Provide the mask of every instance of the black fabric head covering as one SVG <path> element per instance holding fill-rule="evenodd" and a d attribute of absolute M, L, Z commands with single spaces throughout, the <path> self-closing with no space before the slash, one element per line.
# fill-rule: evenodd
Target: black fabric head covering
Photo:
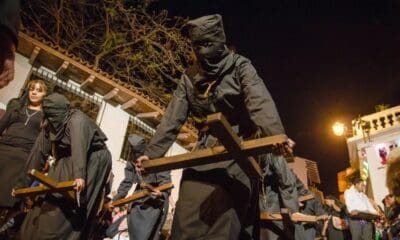
<path fill-rule="evenodd" d="M 189 37 L 192 41 L 193 46 L 197 59 L 197 64 L 202 71 L 202 75 L 206 77 L 205 80 L 197 81 L 195 82 L 206 82 L 217 79 L 220 76 L 233 65 L 233 55 L 225 45 L 226 39 L 223 27 L 222 18 L 219 14 L 214 15 L 205 16 L 189 21 L 187 24 L 187 28 Z M 204 44 L 206 42 L 209 44 Z"/>
<path fill-rule="evenodd" d="M 62 95 L 57 93 L 53 93 L 44 98 L 43 99 L 42 108 L 44 115 L 55 131 L 50 131 L 50 138 L 52 141 L 59 140 L 62 138 L 66 124 L 67 124 L 71 114 L 70 111 L 70 104 L 68 100 Z"/>
<path fill-rule="evenodd" d="M 128 137 L 128 141 L 131 145 L 133 150 L 133 153 L 135 157 L 138 157 L 144 153 L 146 145 L 145 143 L 145 139 L 142 137 L 138 135 L 134 134 L 130 134 Z"/>
<path fill-rule="evenodd" d="M 205 16 L 192 20 L 187 23 L 189 38 L 194 42 L 200 41 L 207 40 L 215 42 L 225 43 L 226 41 L 222 19 L 221 15 L 217 14 Z"/>

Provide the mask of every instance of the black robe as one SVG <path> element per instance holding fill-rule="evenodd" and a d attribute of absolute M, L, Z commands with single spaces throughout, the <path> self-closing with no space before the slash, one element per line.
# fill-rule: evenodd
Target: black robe
<path fill-rule="evenodd" d="M 148 197 L 135 201 L 129 205 L 128 221 L 129 240 L 156 240 L 160 238 L 160 231 L 166 219 L 168 211 L 170 191 L 163 191 L 161 197 L 156 198 Z M 115 201 L 125 197 L 134 183 L 138 183 L 135 191 L 140 190 L 140 182 L 134 166 L 132 162 L 127 162 L 125 169 L 125 179 L 121 182 L 116 195 L 112 200 Z M 152 185 L 153 186 L 157 186 L 171 182 L 170 171 L 153 174 L 147 174 L 143 175 L 143 181 Z"/>
<path fill-rule="evenodd" d="M 172 100 L 169 104 L 164 116 L 155 134 L 144 153 L 152 159 L 163 156 L 175 140 L 180 128 L 189 115 L 195 119 L 198 129 L 202 128 L 202 122 L 208 114 L 222 112 L 241 138 L 254 138 L 257 132 L 261 136 L 268 136 L 285 133 L 274 103 L 266 87 L 249 60 L 237 54 L 228 53 L 221 62 L 219 74 L 207 97 L 203 96 L 204 90 L 201 83 L 206 82 L 208 77 L 204 75 L 197 65 L 189 69 L 183 75 Z M 258 202 L 258 191 L 257 180 L 248 177 L 234 160 L 210 164 L 184 170 L 172 228 L 172 239 L 258 239 L 258 229 L 257 224 L 259 219 Z M 217 144 L 217 139 L 208 132 L 201 132 L 196 150 L 211 147 Z"/>
<path fill-rule="evenodd" d="M 298 193 L 298 187 L 296 183 L 297 176 L 290 170 L 284 157 L 270 153 L 263 156 L 262 161 L 264 177 L 265 196 L 263 193 L 260 203 L 260 208 L 262 212 L 273 213 L 280 213 L 281 208 L 286 208 L 293 212 L 299 212 L 299 208 L 298 199 L 300 195 Z M 300 224 L 293 224 L 293 226 L 284 226 L 283 221 L 267 221 L 262 224 L 263 234 L 268 240 L 279 239 L 289 239 L 303 240 L 305 236 L 304 229 Z M 302 190 L 299 188 L 300 191 L 304 191 L 304 185 Z"/>
<path fill-rule="evenodd" d="M 105 145 L 106 137 L 100 129 L 92 120 L 79 110 L 68 110 L 67 117 L 64 117 L 63 127 L 59 128 L 55 139 L 51 141 L 51 135 L 44 131 L 41 132 L 32 150 L 26 169 L 39 169 L 44 163 L 45 159 L 54 151 L 57 160 L 55 165 L 51 166 L 48 173 L 49 177 L 57 181 L 67 181 L 79 178 L 85 179 L 86 183 L 85 190 L 81 193 L 80 208 L 76 202 L 66 198 L 59 194 L 48 194 L 44 196 L 40 196 L 36 199 L 34 207 L 27 215 L 20 231 L 20 238 L 25 240 L 56 239 L 88 239 L 91 224 L 100 206 L 106 182 L 111 169 L 111 156 Z M 29 184 L 29 179 L 24 180 L 22 186 Z M 52 150 L 52 143 L 56 149 Z"/>
<path fill-rule="evenodd" d="M 17 108 L 8 108 L 4 116 L 0 120 L 0 183 L 0 207 L 13 207 L 17 200 L 11 196 L 12 189 L 16 184 L 17 180 L 25 174 L 24 167 L 27 161 L 29 153 L 40 131 L 40 124 L 42 117 L 42 111 L 37 112 L 32 110 L 26 109 L 26 107 L 22 107 L 21 109 Z M 28 114 L 33 114 L 27 122 L 27 116 L 24 111 L 28 111 Z"/>

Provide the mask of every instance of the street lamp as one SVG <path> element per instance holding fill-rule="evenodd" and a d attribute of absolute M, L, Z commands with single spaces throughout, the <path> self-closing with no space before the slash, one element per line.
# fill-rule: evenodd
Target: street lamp
<path fill-rule="evenodd" d="M 336 122 L 332 125 L 332 127 L 333 133 L 338 136 L 342 136 L 346 134 L 347 130 L 347 128 L 344 123 L 338 121 Z"/>

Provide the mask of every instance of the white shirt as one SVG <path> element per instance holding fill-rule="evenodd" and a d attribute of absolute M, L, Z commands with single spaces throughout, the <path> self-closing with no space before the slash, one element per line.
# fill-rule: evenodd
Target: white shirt
<path fill-rule="evenodd" d="M 365 193 L 361 192 L 358 192 L 353 185 L 351 188 L 347 189 L 344 193 L 345 203 L 348 210 L 350 212 L 354 210 L 371 213 L 373 214 L 377 214 L 377 212 L 370 202 L 368 198 Z"/>

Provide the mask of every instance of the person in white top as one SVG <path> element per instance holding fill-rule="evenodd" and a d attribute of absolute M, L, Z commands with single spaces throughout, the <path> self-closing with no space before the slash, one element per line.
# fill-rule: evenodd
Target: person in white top
<path fill-rule="evenodd" d="M 349 222 L 349 226 L 352 237 L 352 240 L 369 240 L 373 239 L 373 224 L 371 220 L 367 219 L 363 219 L 359 217 L 361 212 L 366 213 L 378 215 L 376 203 L 369 199 L 365 193 L 366 185 L 365 181 L 358 177 L 356 177 L 353 182 L 352 186 L 344 192 L 345 203 L 348 211 L 350 214 L 351 218 Z"/>

